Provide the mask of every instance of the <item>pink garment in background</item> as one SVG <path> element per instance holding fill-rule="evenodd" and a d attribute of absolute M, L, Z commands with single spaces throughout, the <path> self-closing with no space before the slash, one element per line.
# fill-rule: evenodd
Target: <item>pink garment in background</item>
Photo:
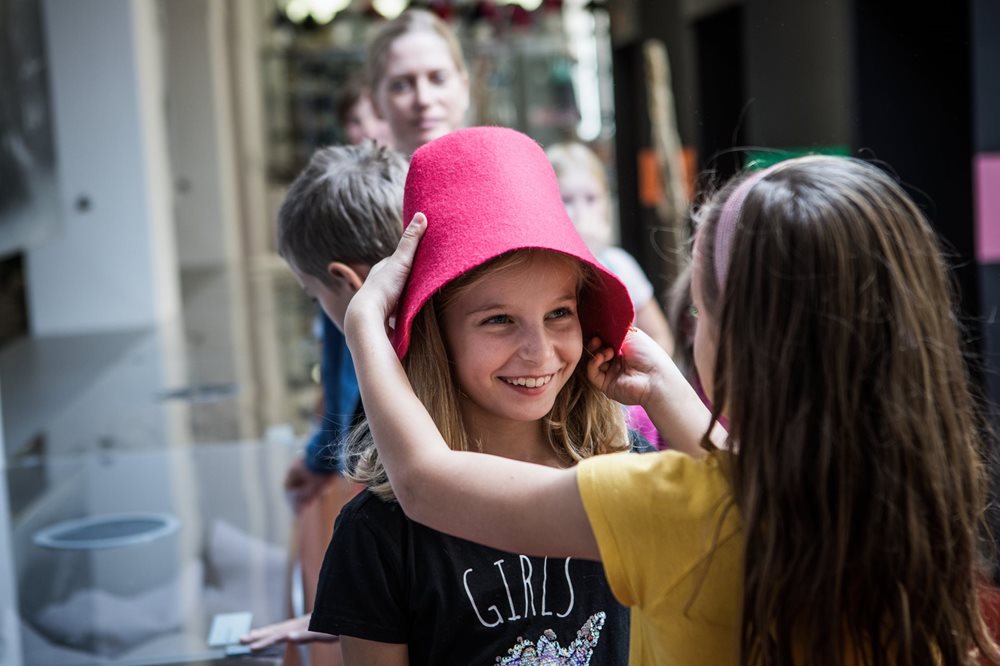
<path fill-rule="evenodd" d="M 643 408 L 639 405 L 625 406 L 626 414 L 626 425 L 628 429 L 638 432 L 658 450 L 671 449 L 670 443 L 660 437 L 656 428 Z M 702 388 L 700 382 L 695 379 L 693 385 L 698 395 L 707 408 L 713 408 Z M 720 416 L 719 422 L 728 432 L 728 422 L 724 416 Z"/>

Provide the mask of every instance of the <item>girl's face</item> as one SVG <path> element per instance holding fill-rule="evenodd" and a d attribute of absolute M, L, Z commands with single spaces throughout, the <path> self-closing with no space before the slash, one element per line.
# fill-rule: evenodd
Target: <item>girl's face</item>
<path fill-rule="evenodd" d="M 701 251 L 700 232 L 694 243 L 691 288 L 692 302 L 696 313 L 693 346 L 694 362 L 702 388 L 711 402 L 713 398 L 713 381 L 718 345 L 718 328 L 714 318 L 710 315 L 705 303 L 702 282 L 706 263 Z"/>
<path fill-rule="evenodd" d="M 592 252 L 597 253 L 610 245 L 613 240 L 608 208 L 608 199 L 606 189 L 598 179 L 587 169 L 582 167 L 565 170 L 559 177 L 559 186 L 564 205 L 568 214 L 581 236 Z"/>
<path fill-rule="evenodd" d="M 435 33 L 427 31 L 405 33 L 394 40 L 387 51 L 382 75 L 375 90 L 375 110 L 388 122 L 394 136 L 397 149 L 408 154 L 430 141 L 462 127 L 469 102 L 468 78 L 465 72 L 459 70 L 444 39 Z"/>
<path fill-rule="evenodd" d="M 486 274 L 459 294 L 445 307 L 442 318 L 442 330 L 462 396 L 463 417 L 471 433 L 504 427 L 504 423 L 538 421 L 550 412 L 559 393 L 572 376 L 582 354 L 582 332 L 577 313 L 577 294 L 580 277 L 578 269 L 564 259 L 543 253 L 532 257 L 526 266 Z"/>

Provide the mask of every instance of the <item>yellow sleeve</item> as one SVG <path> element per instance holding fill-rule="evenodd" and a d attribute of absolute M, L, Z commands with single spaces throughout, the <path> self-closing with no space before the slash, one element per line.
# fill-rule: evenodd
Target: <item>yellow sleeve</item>
<path fill-rule="evenodd" d="M 720 469 L 720 461 L 713 456 L 699 460 L 674 451 L 644 454 L 624 453 L 596 456 L 578 463 L 578 484 L 585 509 L 596 538 L 611 588 L 620 602 L 628 606 L 645 606 L 656 596 L 666 594 L 704 558 L 718 538 L 731 536 L 738 527 L 734 511 L 729 512 L 722 532 L 717 532 L 722 511 L 730 505 L 729 486 Z"/>

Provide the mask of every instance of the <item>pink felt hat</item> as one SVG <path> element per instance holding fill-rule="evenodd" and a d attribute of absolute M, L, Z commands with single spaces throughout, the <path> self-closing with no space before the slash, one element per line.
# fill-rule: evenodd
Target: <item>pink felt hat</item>
<path fill-rule="evenodd" d="M 400 358 L 404 357 L 409 346 L 412 321 L 420 309 L 436 291 L 471 269 L 512 250 L 530 248 L 545 249 L 569 255 L 593 267 L 598 277 L 597 283 L 582 295 L 578 308 L 585 341 L 598 335 L 605 344 L 619 351 L 635 311 L 625 286 L 595 259 L 575 229 L 563 205 L 556 176 L 541 147 L 529 137 L 514 130 L 492 127 L 478 127 L 456 131 L 424 145 L 413 154 L 405 185 L 404 216 L 407 225 L 417 211 L 425 214 L 429 223 L 418 248 L 410 275 L 397 308 L 393 344 Z"/>

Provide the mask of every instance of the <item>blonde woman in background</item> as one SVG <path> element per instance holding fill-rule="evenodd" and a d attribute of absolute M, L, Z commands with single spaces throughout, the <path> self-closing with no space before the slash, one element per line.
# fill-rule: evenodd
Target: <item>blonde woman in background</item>
<path fill-rule="evenodd" d="M 426 10 L 412 9 L 383 25 L 376 33 L 368 46 L 366 64 L 375 112 L 389 124 L 398 150 L 408 156 L 425 143 L 464 126 L 470 100 L 469 79 L 460 44 L 453 30 L 434 14 Z"/>
<path fill-rule="evenodd" d="M 609 204 L 609 188 L 603 164 L 596 154 L 586 146 L 576 141 L 550 145 L 546 153 L 556 172 L 563 201 L 569 216 L 594 255 L 626 285 L 636 310 L 635 325 L 652 338 L 669 353 L 674 353 L 674 338 L 664 313 L 654 296 L 653 286 L 633 256 L 613 243 L 613 233 Z"/>

